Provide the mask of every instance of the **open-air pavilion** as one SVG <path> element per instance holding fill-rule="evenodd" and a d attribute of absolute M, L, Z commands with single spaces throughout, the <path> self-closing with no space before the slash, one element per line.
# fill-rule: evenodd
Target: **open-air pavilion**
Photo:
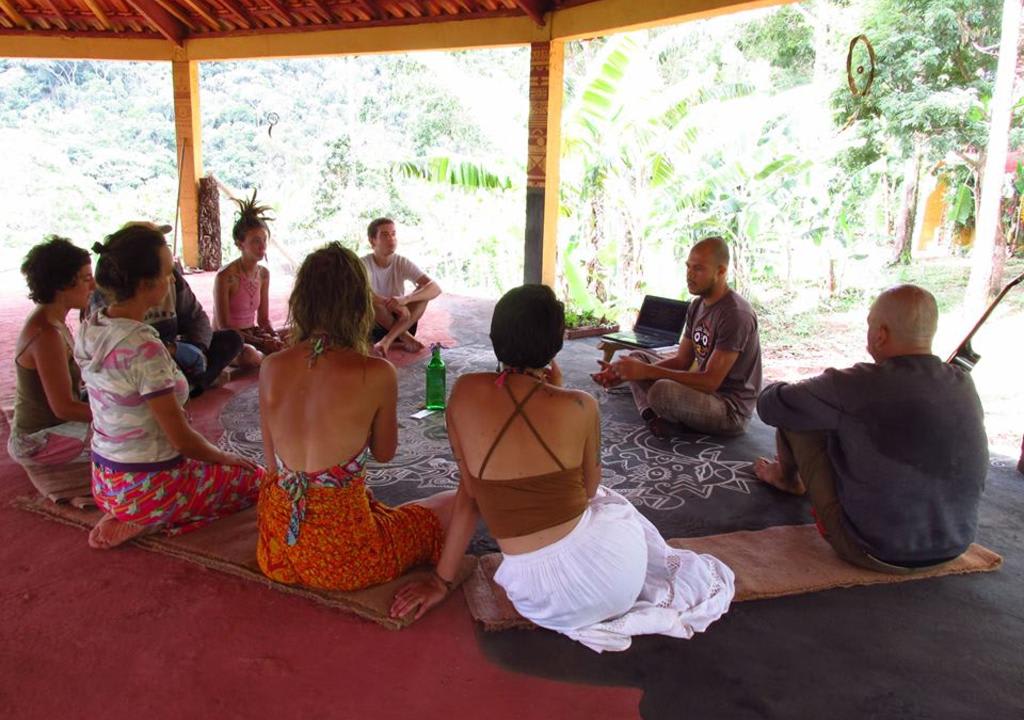
<path fill-rule="evenodd" d="M 198 565 L 131 547 L 107 554 L 91 551 L 81 531 L 51 523 L 12 505 L 33 491 L 22 469 L 3 452 L 0 456 L 0 712 L 11 718 L 213 714 L 229 717 L 496 717 L 798 718 L 829 715 L 839 718 L 1009 718 L 1024 715 L 1023 499 L 1015 458 L 993 457 L 977 540 L 1004 557 L 998 572 L 818 592 L 738 603 L 709 632 L 687 641 L 641 636 L 627 652 L 601 655 L 546 631 L 485 632 L 470 616 L 460 592 L 412 627 L 394 632 L 347 613 Z M 564 43 L 568 41 L 775 4 L 709 0 L 0 0 L 0 57 L 159 61 L 172 63 L 180 187 L 180 234 L 185 264 L 200 264 L 199 180 L 203 171 L 199 81 L 202 63 L 226 60 L 531 46 L 524 279 L 554 284 Z M 618 484 L 667 537 L 691 537 L 811 523 L 807 502 L 783 496 L 753 480 L 744 462 L 772 451 L 772 432 L 757 420 L 746 437 L 721 443 L 692 435 L 661 442 L 635 424 L 629 396 L 601 395 L 607 481 Z M 383 500 L 396 503 L 452 484 L 442 426 L 402 421 L 401 446 L 408 448 L 373 490 Z M 204 395 L 189 407 L 194 423 L 211 438 L 239 452 L 254 451 L 255 378 L 250 375 Z M 428 332 L 453 345 L 450 373 L 492 364 L 487 337 L 490 302 L 444 297 L 428 320 Z M 566 384 L 587 388 L 597 350 L 590 340 L 566 344 Z M 29 305 L 17 288 L 0 292 L 0 339 L 10 348 Z M 422 360 L 400 369 L 400 417 L 409 415 L 422 383 Z M 274 318 L 282 319 L 288 288 L 279 286 L 272 302 Z M 196 276 L 197 294 L 208 303 L 210 276 Z M 478 554 L 495 549 L 484 534 L 471 549 Z"/>

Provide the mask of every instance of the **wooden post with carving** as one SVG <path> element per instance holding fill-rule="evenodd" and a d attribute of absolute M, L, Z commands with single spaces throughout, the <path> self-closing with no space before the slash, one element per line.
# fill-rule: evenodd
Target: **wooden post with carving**
<path fill-rule="evenodd" d="M 561 115 L 564 90 L 564 42 L 532 42 L 529 99 L 527 185 L 524 260 L 524 282 L 554 286 L 557 242 L 557 227 L 559 212 L 559 169 L 561 134 Z"/>
<path fill-rule="evenodd" d="M 200 178 L 199 185 L 198 242 L 198 266 L 205 271 L 215 271 L 220 269 L 222 260 L 222 252 L 219 204 L 220 189 L 217 180 L 211 176 Z"/>

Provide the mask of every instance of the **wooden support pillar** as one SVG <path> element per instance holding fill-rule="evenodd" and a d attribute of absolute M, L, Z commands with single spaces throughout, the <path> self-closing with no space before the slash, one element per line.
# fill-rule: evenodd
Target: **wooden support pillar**
<path fill-rule="evenodd" d="M 564 42 L 554 41 L 532 43 L 529 100 L 526 216 L 524 258 L 524 282 L 554 286 L 556 270 L 557 228 L 559 213 L 559 171 L 561 136 L 561 115 L 564 91 Z"/>
<path fill-rule="evenodd" d="M 174 60 L 172 66 L 177 157 L 179 178 L 177 236 L 180 240 L 180 253 L 185 265 L 195 267 L 199 265 L 199 203 L 198 178 L 202 175 L 201 128 L 199 97 L 199 70 L 197 62 Z"/>

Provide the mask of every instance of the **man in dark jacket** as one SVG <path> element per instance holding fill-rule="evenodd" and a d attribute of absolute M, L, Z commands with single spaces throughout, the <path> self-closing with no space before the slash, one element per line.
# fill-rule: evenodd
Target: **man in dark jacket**
<path fill-rule="evenodd" d="M 875 361 L 840 370 L 832 369 L 800 383 L 773 383 L 758 398 L 757 411 L 763 421 L 778 428 L 778 456 L 775 462 L 761 457 L 754 465 L 757 478 L 794 495 L 808 493 L 822 534 L 842 558 L 855 565 L 886 573 L 910 573 L 953 560 L 967 549 L 976 533 L 978 506 L 988 468 L 988 453 L 982 406 L 969 374 L 933 355 L 931 347 L 939 316 L 934 296 L 918 286 L 904 285 L 885 290 L 872 305 L 868 318 L 867 350 Z"/>
<path fill-rule="evenodd" d="M 155 328 L 189 382 L 192 396 L 196 396 L 216 383 L 220 374 L 241 351 L 244 342 L 239 333 L 231 329 L 212 331 L 209 318 L 186 281 L 178 265 L 173 270 L 174 279 L 162 304 L 148 310 L 143 320 Z"/>

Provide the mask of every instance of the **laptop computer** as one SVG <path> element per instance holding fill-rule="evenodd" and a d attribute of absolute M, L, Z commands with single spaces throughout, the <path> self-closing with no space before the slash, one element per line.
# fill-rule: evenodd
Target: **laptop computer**
<path fill-rule="evenodd" d="M 643 301 L 633 330 L 604 335 L 602 339 L 634 347 L 647 349 L 678 345 L 685 323 L 689 302 L 656 296 L 646 295 Z"/>

